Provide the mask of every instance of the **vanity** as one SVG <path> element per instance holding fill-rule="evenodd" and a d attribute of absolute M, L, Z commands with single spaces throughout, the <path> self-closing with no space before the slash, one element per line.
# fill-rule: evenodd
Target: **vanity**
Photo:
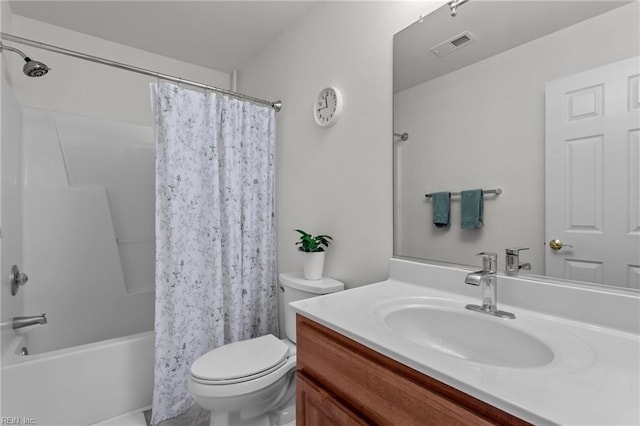
<path fill-rule="evenodd" d="M 391 259 L 389 280 L 292 304 L 297 313 L 297 420 L 299 425 L 336 424 L 340 425 L 371 424 L 423 425 L 428 424 L 593 424 L 640 425 L 640 296 L 632 293 L 528 278 L 498 277 L 499 307 L 515 314 L 515 319 L 500 318 L 465 309 L 466 305 L 480 301 L 480 289 L 463 284 L 469 269 L 435 265 L 400 259 Z"/>

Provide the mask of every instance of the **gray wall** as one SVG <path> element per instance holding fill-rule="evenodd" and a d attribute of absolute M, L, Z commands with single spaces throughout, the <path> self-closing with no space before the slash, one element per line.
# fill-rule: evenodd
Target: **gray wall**
<path fill-rule="evenodd" d="M 348 288 L 386 279 L 388 271 L 388 261 L 392 253 L 392 35 L 443 3 L 441 2 L 321 2 L 293 27 L 285 29 L 281 36 L 239 73 L 239 90 L 267 99 L 283 99 L 284 107 L 277 117 L 277 214 L 279 271 L 284 272 L 301 270 L 302 262 L 294 244 L 297 239 L 294 229 L 301 228 L 313 234 L 324 233 L 333 236 L 335 240 L 326 257 L 325 274 L 345 282 Z M 312 111 L 316 96 L 321 89 L 329 85 L 337 86 L 344 95 L 343 115 L 332 128 L 320 128 L 315 124 Z"/>

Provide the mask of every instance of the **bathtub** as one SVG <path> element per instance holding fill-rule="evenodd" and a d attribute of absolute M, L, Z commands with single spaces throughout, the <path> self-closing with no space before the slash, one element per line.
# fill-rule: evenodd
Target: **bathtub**
<path fill-rule="evenodd" d="M 25 343 L 25 335 L 18 335 L 3 355 L 1 371 L 1 419 L 13 418 L 24 424 L 34 424 L 40 426 L 62 425 L 66 426 L 89 425 L 125 413 L 150 406 L 152 401 L 154 358 L 154 331 L 38 354 L 19 355 Z"/>

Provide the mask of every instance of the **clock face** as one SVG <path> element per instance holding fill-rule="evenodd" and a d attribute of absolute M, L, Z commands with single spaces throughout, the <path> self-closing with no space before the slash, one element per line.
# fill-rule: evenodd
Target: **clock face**
<path fill-rule="evenodd" d="M 326 127 L 333 125 L 340 115 L 342 108 L 342 97 L 340 91 L 336 88 L 331 87 L 321 90 L 314 105 L 314 117 L 317 124 L 321 126 Z"/>

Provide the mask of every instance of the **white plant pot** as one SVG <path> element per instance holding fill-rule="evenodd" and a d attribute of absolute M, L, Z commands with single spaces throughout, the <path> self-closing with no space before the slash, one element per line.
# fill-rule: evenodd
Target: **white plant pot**
<path fill-rule="evenodd" d="M 323 274 L 324 263 L 325 257 L 325 252 L 313 252 L 311 253 L 303 252 L 303 268 L 304 278 L 308 280 L 318 280 L 322 278 Z"/>

